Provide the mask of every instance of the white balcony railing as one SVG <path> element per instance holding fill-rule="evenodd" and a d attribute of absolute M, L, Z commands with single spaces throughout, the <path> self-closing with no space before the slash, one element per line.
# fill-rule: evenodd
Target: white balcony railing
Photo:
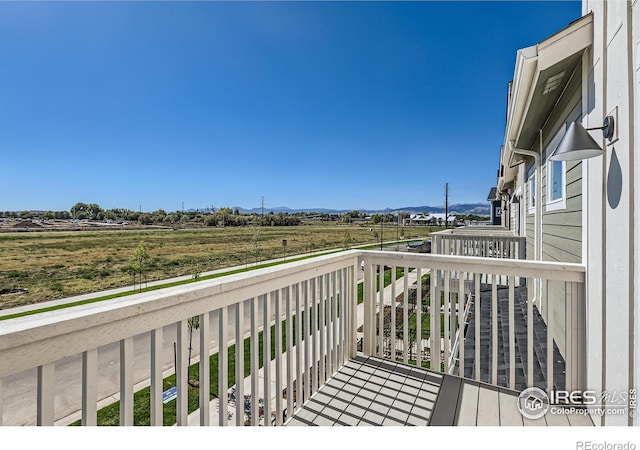
<path fill-rule="evenodd" d="M 257 425 L 262 414 L 266 426 L 270 424 L 272 402 L 264 401 L 264 411 L 259 411 L 260 398 L 274 398 L 276 424 L 282 424 L 284 407 L 290 412 L 307 400 L 344 361 L 355 354 L 355 311 L 357 252 L 346 252 L 338 255 L 322 256 L 307 260 L 138 295 L 6 321 L 0 328 L 0 387 L 4 378 L 27 369 L 37 368 L 36 424 L 53 425 L 58 416 L 55 411 L 56 361 L 79 354 L 82 361 L 82 425 L 96 425 L 96 415 L 98 374 L 97 353 L 100 347 L 114 342 L 119 343 L 119 376 L 120 425 L 132 425 L 134 408 L 133 351 L 134 336 L 150 333 L 150 352 L 151 425 L 162 425 L 163 404 L 162 347 L 164 327 L 175 323 L 178 336 L 164 336 L 176 342 L 177 425 L 186 425 L 188 417 L 187 337 L 188 319 L 199 315 L 200 349 L 209 348 L 213 330 L 218 340 L 218 391 L 227 393 L 229 376 L 227 356 L 229 344 L 241 342 L 250 334 L 250 415 L 251 424 Z M 210 421 L 210 383 L 199 383 L 200 425 L 208 425 Z M 265 367 L 270 368 L 272 338 L 276 348 L 286 348 L 285 352 L 275 351 L 275 386 L 286 386 L 287 398 L 283 408 L 283 389 L 272 392 L 271 370 L 263 370 L 263 384 L 260 379 L 259 361 L 266 361 Z M 235 380 L 245 380 L 244 345 L 235 345 Z M 208 380 L 210 371 L 209 351 L 200 351 L 199 380 Z M 219 424 L 226 425 L 228 418 L 226 401 L 220 401 Z M 242 382 L 237 382 L 235 393 L 236 402 L 242 402 L 245 396 Z M 284 334 L 276 331 L 272 337 L 268 324 L 275 324 L 275 330 L 282 330 L 282 323 L 286 323 Z M 293 405 L 294 380 L 300 380 L 297 386 L 298 404 Z M 237 412 L 236 425 L 245 425 L 245 415 Z M 0 390 L 0 419 L 3 415 Z M 211 323 L 211 317 L 218 317 L 217 323 Z M 259 345 L 261 332 L 263 345 Z"/>
<path fill-rule="evenodd" d="M 176 340 L 176 424 L 187 425 L 189 380 L 187 371 L 188 319 L 198 315 L 200 322 L 199 380 L 210 379 L 210 354 L 218 352 L 218 391 L 223 399 L 231 386 L 230 378 L 250 381 L 246 388 L 243 382 L 235 382 L 235 402 L 250 397 L 250 410 L 236 409 L 235 425 L 251 424 L 280 425 L 303 405 L 348 359 L 356 355 L 360 335 L 364 354 L 397 359 L 479 379 L 488 374 L 490 383 L 518 388 L 518 378 L 524 376 L 528 385 L 540 384 L 533 367 L 536 360 L 553 361 L 557 351 L 565 361 L 563 382 L 568 386 L 582 386 L 584 374 L 584 266 L 516 260 L 369 251 L 348 251 L 202 282 L 0 322 L 0 382 L 24 370 L 37 369 L 36 424 L 52 426 L 62 413 L 56 410 L 56 362 L 73 356 L 81 360 L 81 409 L 83 425 L 96 425 L 99 382 L 98 349 L 109 344 L 118 343 L 120 424 L 133 425 L 134 391 L 134 337 L 148 334 L 150 344 L 143 349 L 150 359 L 150 424 L 163 425 L 163 390 L 162 339 Z M 566 311 L 566 324 L 560 327 L 549 321 L 544 338 L 534 346 L 535 307 L 532 301 L 534 290 L 545 305 L 561 305 Z M 209 382 L 198 383 L 199 425 L 211 424 Z M 394 274 L 397 267 L 404 267 L 403 289 L 397 293 L 395 281 L 384 289 L 382 276 L 376 285 L 376 271 L 388 266 Z M 527 297 L 524 308 L 526 339 L 518 332 L 516 292 Z M 363 303 L 358 306 L 359 259 L 365 262 Z M 217 424 L 229 425 L 228 401 L 220 401 Z M 549 389 L 554 383 L 554 364 L 547 364 L 543 379 Z M 527 358 L 526 371 L 519 373 L 516 346 Z M 244 341 L 249 338 L 249 368 L 245 366 Z M 235 344 L 234 365 L 227 358 L 229 347 Z M 166 336 L 166 326 L 175 325 L 175 336 Z M 440 307 L 431 307 L 431 299 L 440 299 Z M 500 377 L 503 364 L 507 368 L 505 381 Z M 415 292 L 416 301 L 411 306 L 409 292 Z M 260 411 L 260 398 L 264 398 L 264 411 Z M 272 365 L 272 342 L 276 348 Z M 505 303 L 500 293 L 507 292 Z M 140 349 L 136 340 L 136 355 Z"/>
<path fill-rule="evenodd" d="M 515 236 L 510 232 L 506 230 L 493 229 L 478 227 L 475 231 L 473 226 L 464 228 L 445 230 L 431 234 L 433 254 L 448 255 L 489 257 L 493 258 L 526 259 L 526 238 L 522 236 Z"/>
<path fill-rule="evenodd" d="M 464 256 L 422 255 L 392 252 L 367 252 L 364 257 L 365 267 L 364 354 L 397 360 L 467 377 L 514 389 L 537 385 L 550 390 L 559 385 L 573 388 L 584 387 L 585 336 L 584 267 L 576 264 L 551 263 L 506 259 L 490 259 Z M 410 298 L 410 287 L 405 282 L 403 292 L 396 292 L 395 286 L 385 290 L 374 280 L 384 266 L 394 273 L 399 267 L 406 273 L 414 272 L 417 280 L 415 298 L 424 300 L 413 304 L 404 300 Z M 558 326 L 557 320 L 546 320 L 533 301 L 537 304 L 542 303 L 557 314 L 546 314 L 550 317 L 561 316 L 564 322 Z M 463 346 L 458 340 L 461 335 L 465 337 Z M 390 320 L 384 321 L 384 315 L 390 316 Z"/>

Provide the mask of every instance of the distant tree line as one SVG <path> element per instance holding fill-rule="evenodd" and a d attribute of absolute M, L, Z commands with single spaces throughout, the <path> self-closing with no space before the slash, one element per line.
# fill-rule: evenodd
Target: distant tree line
<path fill-rule="evenodd" d="M 123 208 L 102 209 L 98 204 L 78 202 L 67 211 L 0 211 L 0 218 L 12 218 L 29 219 L 36 218 L 48 220 L 86 220 L 137 223 L 143 225 L 153 225 L 176 226 L 192 223 L 212 227 L 235 227 L 252 225 L 265 226 L 298 226 L 304 220 L 345 223 L 366 222 L 376 224 L 383 222 L 391 225 L 398 222 L 402 223 L 402 218 L 408 218 L 408 213 L 393 213 L 369 215 L 356 210 L 340 214 L 318 213 L 298 213 L 270 212 L 263 215 L 254 213 L 243 213 L 238 210 L 227 207 L 223 207 L 216 210 L 211 209 L 204 211 L 197 210 L 168 212 L 162 209 L 152 212 L 141 212 Z M 458 221 L 480 221 L 487 220 L 486 216 L 456 214 Z"/>
<path fill-rule="evenodd" d="M 253 225 L 266 226 L 295 226 L 301 224 L 301 219 L 307 215 L 303 213 L 290 214 L 281 212 L 277 213 L 272 212 L 262 215 L 253 213 L 245 214 L 236 209 L 225 207 L 212 211 L 183 211 L 167 212 L 162 209 L 152 212 L 139 212 L 124 208 L 103 209 L 98 204 L 78 202 L 67 211 L 46 211 L 40 212 L 24 211 L 20 212 L 8 211 L 0 211 L 0 218 L 13 218 L 28 219 L 37 218 L 47 220 L 83 220 L 137 223 L 143 225 L 163 225 L 168 226 L 192 223 L 206 226 L 233 227 Z"/>

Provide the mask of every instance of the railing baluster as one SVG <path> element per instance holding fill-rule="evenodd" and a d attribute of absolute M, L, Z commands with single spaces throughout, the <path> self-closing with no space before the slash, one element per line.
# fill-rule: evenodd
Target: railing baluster
<path fill-rule="evenodd" d="M 303 346 L 306 345 L 307 340 L 305 339 L 303 344 L 302 336 L 303 315 L 301 305 L 301 294 L 300 289 L 305 289 L 305 284 L 297 283 L 294 288 L 295 308 L 295 336 L 296 358 L 296 374 L 295 381 L 296 385 L 295 412 L 293 408 L 287 411 L 290 416 L 299 409 L 302 403 L 304 394 L 303 387 Z M 291 393 L 293 399 L 293 390 Z"/>
<path fill-rule="evenodd" d="M 332 376 L 338 369 L 338 349 L 339 337 L 338 330 L 337 309 L 338 301 L 337 297 L 338 283 L 338 273 L 333 271 L 331 277 L 332 287 L 331 310 L 332 314 L 331 323 L 333 327 L 332 360 L 332 369 L 330 373 Z"/>
<path fill-rule="evenodd" d="M 326 278 L 326 274 L 319 277 L 318 304 L 318 311 L 319 341 L 319 363 L 318 383 L 316 388 L 314 388 L 314 392 L 318 390 L 326 381 L 325 375 L 326 365 L 326 361 L 325 357 L 326 351 L 326 332 L 325 309 L 326 304 L 325 299 L 326 291 L 324 288 L 324 282 Z"/>
<path fill-rule="evenodd" d="M 228 320 L 228 310 L 227 306 L 223 306 L 218 312 L 219 321 L 218 326 L 218 387 L 219 409 L 219 426 L 226 426 L 228 422 L 228 340 L 227 332 Z M 209 380 L 210 376 L 208 351 L 210 339 L 209 334 L 208 314 L 203 314 L 200 318 L 200 340 L 200 365 L 201 369 L 200 388 L 201 403 L 204 407 L 201 406 L 200 416 L 201 426 L 208 426 L 210 422 L 209 413 Z M 203 320 L 207 323 L 206 328 L 202 328 Z M 206 387 L 206 392 L 204 392 L 203 383 Z M 206 409 L 206 413 L 201 410 Z M 205 364 L 202 363 L 206 360 Z"/>
<path fill-rule="evenodd" d="M 275 331 L 274 329 L 275 337 L 275 389 L 276 387 L 275 398 L 276 426 L 282 425 L 283 421 L 282 394 L 283 381 L 282 372 L 282 312 L 281 303 L 286 297 L 285 289 L 283 287 L 281 296 L 276 292 L 275 299 Z"/>
<path fill-rule="evenodd" d="M 347 300 L 348 308 L 348 318 L 347 322 L 348 328 L 347 333 L 347 337 L 349 344 L 349 352 L 348 357 L 351 358 L 355 357 L 357 353 L 357 313 L 358 291 L 358 285 L 357 264 L 353 264 L 349 269 L 349 289 L 348 287 L 349 296 Z M 363 288 L 363 295 L 365 294 L 365 290 Z"/>
<path fill-rule="evenodd" d="M 534 378 L 533 369 L 534 365 L 533 356 L 533 307 L 534 285 L 534 279 L 528 277 L 526 281 L 527 293 L 527 387 L 534 387 Z"/>
<path fill-rule="evenodd" d="M 450 326 L 450 305 L 451 301 L 450 286 L 450 276 L 451 272 L 445 269 L 443 283 L 444 281 L 444 365 L 445 373 L 449 373 L 450 366 L 449 365 L 449 361 L 451 349 L 451 344 L 450 335 L 451 331 Z"/>
<path fill-rule="evenodd" d="M 259 326 L 258 314 L 259 300 L 258 296 L 251 299 L 251 342 L 250 346 L 251 380 L 251 426 L 257 426 L 259 422 L 259 407 L 258 403 L 259 397 Z"/>
<path fill-rule="evenodd" d="M 464 340 L 465 322 L 464 318 L 465 306 L 465 283 L 466 273 L 458 272 L 458 345 L 459 373 L 459 376 L 464 377 L 465 375 L 465 363 Z"/>
<path fill-rule="evenodd" d="M 332 351 L 334 338 L 333 333 L 333 329 L 331 321 L 332 313 L 331 309 L 332 305 L 332 273 L 327 273 L 325 276 L 325 304 L 325 319 L 323 323 L 326 330 L 326 372 L 327 376 L 330 376 L 333 370 L 333 353 Z"/>
<path fill-rule="evenodd" d="M 397 350 L 396 335 L 397 332 L 396 327 L 396 308 L 397 304 L 396 300 L 397 298 L 396 285 L 395 280 L 391 286 L 391 297 L 390 326 L 390 337 L 389 341 L 390 347 L 390 359 L 395 362 L 396 360 L 396 348 Z M 396 273 L 397 266 L 393 265 L 392 268 L 392 273 Z"/>
<path fill-rule="evenodd" d="M 379 267 L 378 290 L 379 288 L 378 295 L 379 300 L 377 309 L 378 313 L 378 321 L 377 350 L 377 355 L 382 358 L 383 357 L 384 333 L 384 283 L 385 273 L 384 266 L 382 263 Z M 392 282 L 394 282 L 392 275 Z"/>
<path fill-rule="evenodd" d="M 364 354 L 368 356 L 373 356 L 373 345 L 372 340 L 375 335 L 374 327 L 375 323 L 371 316 L 372 308 L 375 312 L 375 278 L 374 265 L 369 260 L 365 258 L 363 296 L 363 308 L 364 310 L 362 348 Z"/>
<path fill-rule="evenodd" d="M 315 367 L 315 365 L 312 361 L 311 357 L 312 355 L 311 348 L 312 342 L 310 330 L 310 326 L 312 313 L 310 307 L 310 301 L 312 301 L 313 297 L 311 290 L 314 283 L 312 279 L 305 281 L 304 296 L 304 337 L 305 363 L 304 376 L 305 380 L 304 393 L 304 401 L 307 401 L 310 397 L 310 389 L 312 381 L 311 372 L 312 374 L 312 366 Z M 315 351 L 312 356 L 315 358 Z"/>
<path fill-rule="evenodd" d="M 236 306 L 235 355 L 235 384 L 236 388 L 235 395 L 236 421 L 236 426 L 244 426 L 245 422 L 244 415 L 244 378 L 245 380 L 244 370 L 244 301 L 240 301 Z"/>
<path fill-rule="evenodd" d="M 339 291 L 339 307 L 338 311 L 339 317 L 339 332 L 340 334 L 339 341 L 338 366 L 341 367 L 345 363 L 346 343 L 347 310 L 346 307 L 347 287 L 347 269 L 343 268 L 339 273 L 340 286 Z"/>
<path fill-rule="evenodd" d="M 553 335 L 553 309 L 551 308 L 549 296 L 549 280 L 544 279 L 543 283 L 544 287 L 545 303 L 547 306 L 546 312 L 547 322 L 547 350 L 546 354 L 547 358 L 547 394 L 550 396 L 554 388 L 554 372 Z"/>
<path fill-rule="evenodd" d="M 151 331 L 151 375 L 150 398 L 150 420 L 152 426 L 163 426 L 163 405 L 162 401 L 163 383 L 162 359 L 163 351 L 163 327 Z"/>
<path fill-rule="evenodd" d="M 404 291 L 403 296 L 403 360 L 405 364 L 408 364 L 409 358 L 409 336 L 408 317 L 409 301 L 408 286 L 409 268 L 404 266 L 403 271 L 403 287 Z M 393 274 L 392 277 L 393 282 L 395 283 L 395 274 Z"/>
<path fill-rule="evenodd" d="M 497 281 L 496 276 L 494 273 L 491 277 L 492 290 L 491 321 L 491 334 L 492 338 L 491 353 L 491 360 L 492 364 L 491 375 L 491 383 L 497 385 L 498 352 L 498 333 L 497 310 Z"/>
<path fill-rule="evenodd" d="M 430 317 L 430 369 L 440 372 L 440 338 L 438 325 L 440 320 L 440 309 L 439 305 L 440 301 L 436 287 L 440 276 L 440 270 L 432 269 L 432 273 L 430 287 L 430 304 L 429 302 Z"/>
<path fill-rule="evenodd" d="M 270 426 L 271 424 L 270 416 L 271 410 L 271 324 L 271 303 L 275 294 L 272 292 L 264 295 L 263 313 L 263 379 L 264 383 L 263 388 L 263 394 L 264 426 Z"/>
<path fill-rule="evenodd" d="M 509 335 L 509 386 L 511 390 L 515 389 L 515 360 L 516 362 L 515 348 L 515 277 L 509 275 L 508 279 L 509 311 L 508 325 Z"/>
<path fill-rule="evenodd" d="M 573 287 L 571 283 L 564 282 L 565 292 L 565 309 L 564 313 L 565 317 L 565 389 L 571 392 L 574 388 L 573 377 L 574 373 L 573 369 L 574 359 L 574 325 L 577 312 L 574 307 Z"/>
<path fill-rule="evenodd" d="M 54 426 L 54 410 L 55 388 L 55 363 L 51 362 L 37 367 L 37 426 Z"/>
<path fill-rule="evenodd" d="M 210 417 L 210 365 L 209 350 L 211 338 L 210 329 L 210 317 L 209 313 L 204 313 L 199 316 L 200 347 L 199 376 L 199 395 L 200 417 L 200 426 L 209 426 L 211 422 Z M 221 394 L 226 393 L 226 389 L 221 391 L 220 386 L 226 387 L 227 383 L 219 383 L 219 398 L 221 403 L 224 399 L 225 405 L 227 402 L 227 397 Z M 221 344 L 222 340 L 219 338 L 219 355 L 223 355 Z M 222 368 L 222 359 L 219 365 Z M 226 314 L 226 306 L 225 308 L 225 316 Z"/>
<path fill-rule="evenodd" d="M 474 273 L 475 283 L 475 304 L 474 306 L 475 310 L 474 314 L 475 322 L 475 362 L 475 379 L 480 382 L 481 372 L 480 347 L 480 322 L 481 292 L 481 273 Z"/>
<path fill-rule="evenodd" d="M 415 331 L 416 339 L 416 367 L 422 367 L 422 353 L 423 349 L 422 342 L 422 330 L 421 325 L 422 317 L 422 272 L 420 267 L 416 267 L 416 272 L 417 277 L 416 298 L 416 333 Z"/>
<path fill-rule="evenodd" d="M 318 310 L 319 308 L 317 298 L 318 277 L 315 277 L 312 282 L 312 290 L 311 294 L 312 308 L 311 326 L 312 338 L 312 365 L 311 372 L 312 384 L 310 388 L 310 393 L 315 392 L 318 388 L 318 377 L 319 379 L 318 366 L 319 361 L 318 352 Z"/>
<path fill-rule="evenodd" d="M 83 426 L 97 426 L 97 349 L 91 349 L 82 353 L 82 420 L 81 422 Z M 0 407 L 0 424 L 2 412 Z M 2 395 L 0 388 L 0 404 Z"/>
<path fill-rule="evenodd" d="M 178 366 L 176 369 L 176 381 L 177 391 L 176 410 L 177 426 L 186 426 L 188 419 L 188 370 L 190 361 L 187 361 L 187 331 L 188 325 L 187 320 L 177 321 L 177 344 L 176 357 Z"/>
<path fill-rule="evenodd" d="M 286 388 L 287 398 L 286 417 L 289 418 L 293 414 L 294 408 L 293 397 L 294 393 L 293 384 L 294 377 L 293 370 L 295 355 L 293 349 L 293 327 L 292 310 L 293 304 L 292 299 L 292 295 L 297 298 L 297 290 L 298 284 L 283 289 L 283 294 L 285 298 L 286 317 L 285 315 L 286 327 Z M 296 315 L 296 322 L 300 322 L 300 316 Z"/>
<path fill-rule="evenodd" d="M 133 338 L 130 337 L 120 340 L 120 426 L 129 426 L 133 425 L 133 376 Z"/>
<path fill-rule="evenodd" d="M 0 379 L 0 426 L 4 425 L 3 424 L 3 388 L 4 380 L 1 376 Z"/>

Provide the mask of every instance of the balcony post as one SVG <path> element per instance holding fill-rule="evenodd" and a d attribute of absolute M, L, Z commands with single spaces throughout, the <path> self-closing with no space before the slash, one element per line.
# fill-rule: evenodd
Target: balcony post
<path fill-rule="evenodd" d="M 210 344 L 210 317 L 208 313 L 204 313 L 199 316 L 200 359 L 199 366 L 199 384 L 200 426 L 209 426 L 210 422 L 210 410 L 209 406 L 210 398 L 210 362 L 208 349 Z M 225 353 L 221 350 L 223 343 L 223 339 L 219 339 L 218 345 L 220 358 L 225 358 Z M 226 386 L 226 383 L 219 383 L 219 385 Z M 223 313 L 226 317 L 226 306 Z M 219 399 L 223 399 L 223 395 L 219 395 Z M 224 407 L 221 400 L 220 408 Z M 219 392 L 225 392 L 219 388 Z M 228 398 L 224 397 L 225 403 Z M 220 320 L 222 326 L 223 319 Z M 223 311 L 218 313 L 222 315 Z M 218 366 L 222 366 L 221 362 Z M 227 348 L 225 343 L 224 348 Z"/>
<path fill-rule="evenodd" d="M 97 349 L 92 349 L 82 353 L 82 426 L 97 426 Z M 2 394 L 0 389 L 0 398 Z M 0 415 L 1 417 L 1 408 Z"/>
<path fill-rule="evenodd" d="M 566 389 L 570 391 L 575 390 L 580 390 L 586 388 L 586 337 L 585 333 L 586 327 L 586 312 L 584 290 L 584 284 L 573 282 L 566 282 L 566 310 L 565 314 L 566 320 L 566 363 L 565 381 Z"/>
<path fill-rule="evenodd" d="M 349 269 L 349 285 L 348 290 L 350 294 L 348 300 L 348 306 L 349 310 L 348 315 L 348 332 L 349 351 L 348 356 L 351 358 L 355 357 L 357 353 L 357 313 L 358 291 L 358 284 L 357 280 L 359 267 L 358 266 L 358 260 L 356 257 Z"/>
<path fill-rule="evenodd" d="M 375 265 L 370 257 L 365 257 L 363 296 L 364 303 L 363 346 L 363 353 L 369 356 L 373 356 L 375 349 Z"/>

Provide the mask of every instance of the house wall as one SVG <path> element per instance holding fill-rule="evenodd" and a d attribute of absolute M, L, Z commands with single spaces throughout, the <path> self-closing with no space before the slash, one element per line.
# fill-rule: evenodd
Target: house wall
<path fill-rule="evenodd" d="M 637 197 L 635 175 L 638 163 L 634 158 L 635 127 L 636 121 L 634 110 L 637 105 L 638 31 L 632 25 L 640 19 L 638 2 L 583 0 L 583 13 L 593 12 L 594 40 L 589 66 L 584 75 L 587 99 L 583 123 L 590 127 L 601 126 L 604 117 L 617 109 L 617 121 L 618 139 L 609 144 L 598 135 L 598 141 L 606 151 L 604 156 L 585 160 L 583 171 L 588 198 L 585 204 L 588 216 L 585 221 L 587 278 L 586 298 L 587 306 L 587 380 L 589 388 L 608 392 L 626 392 L 637 383 L 638 371 L 636 341 L 639 330 L 634 299 L 637 295 L 638 283 L 634 276 L 638 262 L 637 213 L 634 208 Z M 623 415 L 604 416 L 601 423 L 608 425 L 638 424 L 638 419 Z"/>
<path fill-rule="evenodd" d="M 547 169 L 548 159 L 570 123 L 580 118 L 582 114 L 582 67 L 578 66 L 575 71 L 564 93 L 551 113 L 541 134 L 533 145 L 533 149 L 541 149 L 542 158 L 540 175 L 541 191 L 540 206 L 534 213 L 530 213 L 529 194 L 531 187 L 527 180 L 535 172 L 534 161 L 529 161 L 526 167 L 524 191 L 526 199 L 526 215 L 527 259 L 539 259 L 547 261 L 582 263 L 582 164 L 578 162 L 567 162 L 565 168 L 565 184 L 564 203 L 562 207 L 547 210 Z M 541 287 L 545 303 L 537 305 L 545 320 L 553 320 L 554 339 L 558 345 L 561 354 L 565 355 L 566 304 L 564 283 L 550 283 Z M 541 227 L 541 255 L 535 255 L 535 212 L 542 214 Z"/>

